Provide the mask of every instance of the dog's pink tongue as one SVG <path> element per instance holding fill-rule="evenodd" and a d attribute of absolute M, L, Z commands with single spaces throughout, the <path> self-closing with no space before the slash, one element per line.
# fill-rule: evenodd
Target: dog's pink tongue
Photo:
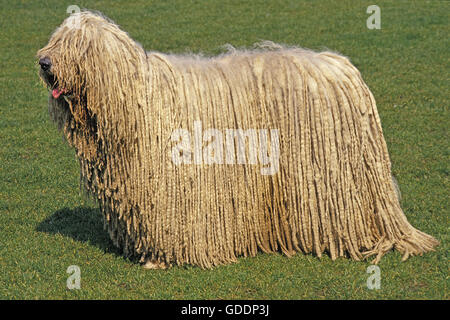
<path fill-rule="evenodd" d="M 58 89 L 53 89 L 52 91 L 52 95 L 56 100 L 62 93 L 63 92 Z"/>
<path fill-rule="evenodd" d="M 55 99 L 59 98 L 60 95 L 66 92 L 66 90 L 64 89 L 60 90 L 56 88 L 57 89 L 53 89 L 52 91 L 52 95 Z"/>

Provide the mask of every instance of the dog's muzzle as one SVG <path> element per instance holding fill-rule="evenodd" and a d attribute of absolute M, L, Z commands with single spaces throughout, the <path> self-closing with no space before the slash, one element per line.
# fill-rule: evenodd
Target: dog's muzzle
<path fill-rule="evenodd" d="M 56 79 L 50 70 L 51 66 L 51 62 L 50 58 L 46 57 L 43 57 L 39 59 L 39 64 L 41 67 L 41 76 L 51 89 L 52 91 L 52 95 L 54 99 L 58 99 L 62 94 L 64 96 L 67 92 L 67 90 L 63 88 L 58 88 L 56 85 Z"/>

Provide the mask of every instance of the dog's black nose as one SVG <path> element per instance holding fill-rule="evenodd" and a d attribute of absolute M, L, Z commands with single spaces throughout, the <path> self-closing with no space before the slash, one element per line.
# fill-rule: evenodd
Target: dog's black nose
<path fill-rule="evenodd" d="M 48 57 L 44 57 L 40 59 L 39 62 L 40 65 L 43 70 L 46 71 L 51 68 L 51 62 L 49 58 Z"/>

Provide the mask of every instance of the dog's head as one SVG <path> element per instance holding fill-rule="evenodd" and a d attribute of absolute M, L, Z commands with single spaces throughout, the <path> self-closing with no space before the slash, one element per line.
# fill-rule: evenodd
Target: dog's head
<path fill-rule="evenodd" d="M 142 47 L 133 40 L 113 22 L 99 14 L 88 11 L 84 11 L 70 15 L 52 35 L 47 45 L 37 52 L 37 56 L 40 67 L 39 73 L 41 78 L 50 90 L 50 99 L 54 99 L 64 105 L 64 100 L 70 105 L 83 105 L 91 113 L 96 114 L 100 111 L 100 107 L 107 105 L 112 106 L 117 105 L 119 97 L 130 96 L 137 84 L 141 84 L 146 62 L 146 54 Z"/>
<path fill-rule="evenodd" d="M 37 52 L 37 57 L 40 68 L 39 73 L 41 78 L 50 91 L 49 98 L 49 107 L 50 115 L 64 133 L 69 143 L 75 147 L 79 156 L 85 159 L 94 159 L 97 151 L 95 145 L 110 148 L 116 148 L 115 142 L 125 140 L 135 128 L 131 127 L 132 121 L 126 121 L 138 110 L 137 106 L 146 104 L 146 92 L 148 85 L 148 67 L 145 50 L 133 40 L 113 22 L 99 14 L 86 11 L 70 15 L 55 31 L 46 46 Z"/>
<path fill-rule="evenodd" d="M 52 118 L 63 132 L 69 143 L 76 148 L 79 158 L 96 162 L 100 153 L 113 152 L 118 146 L 117 142 L 125 140 L 135 128 L 131 127 L 134 121 L 126 121 L 138 110 L 137 106 L 146 105 L 146 90 L 148 75 L 148 65 L 146 61 L 146 54 L 142 47 L 134 41 L 114 23 L 101 15 L 87 11 L 71 14 L 53 33 L 47 45 L 37 52 L 40 77 L 50 91 L 49 98 L 49 111 Z M 102 147 L 109 150 L 99 151 Z"/>

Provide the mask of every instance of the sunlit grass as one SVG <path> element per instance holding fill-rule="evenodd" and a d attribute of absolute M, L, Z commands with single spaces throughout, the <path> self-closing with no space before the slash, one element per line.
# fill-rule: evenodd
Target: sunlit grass
<path fill-rule="evenodd" d="M 0 299 L 66 298 L 83 299 L 351 299 L 448 299 L 449 144 L 448 80 L 449 60 L 449 3 L 442 1 L 376 1 L 381 10 L 382 30 L 368 30 L 366 25 L 368 1 L 212 1 L 142 1 L 125 2 L 81 1 L 78 6 L 99 10 L 114 20 L 148 50 L 171 52 L 191 51 L 212 54 L 219 52 L 222 45 L 249 46 L 261 39 L 316 49 L 328 48 L 348 56 L 361 72 L 376 98 L 393 165 L 393 171 L 399 182 L 403 197 L 402 205 L 410 222 L 419 229 L 433 235 L 442 242 L 437 251 L 401 263 L 399 253 L 389 253 L 381 262 L 381 290 L 368 290 L 366 269 L 371 263 L 342 259 L 332 262 L 330 258 L 299 254 L 290 259 L 280 255 L 261 254 L 253 258 L 241 258 L 238 263 L 205 270 L 193 267 L 175 267 L 167 271 L 145 271 L 136 263 L 125 259 L 118 253 L 103 230 L 100 212 L 95 204 L 83 198 L 79 191 L 79 167 L 74 154 L 49 119 L 47 112 L 47 93 L 38 80 L 35 54 L 66 16 L 66 8 L 72 1 L 1 1 L 0 42 L 0 218 Z M 81 268 L 81 290 L 66 289 L 67 269 L 72 264 Z"/>

